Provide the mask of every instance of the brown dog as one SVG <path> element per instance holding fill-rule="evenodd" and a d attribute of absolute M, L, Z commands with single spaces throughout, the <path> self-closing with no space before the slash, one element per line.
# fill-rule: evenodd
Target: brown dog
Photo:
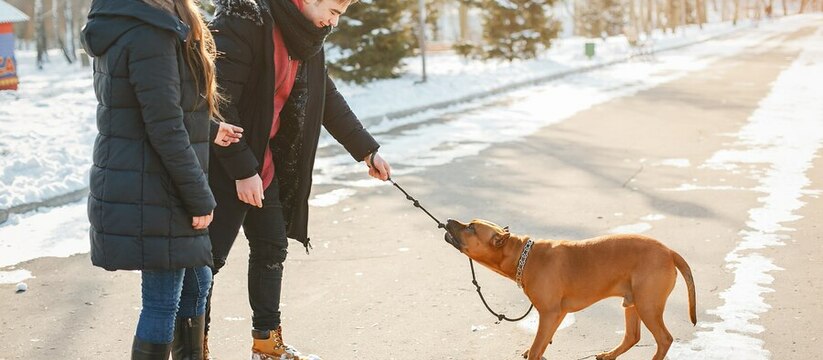
<path fill-rule="evenodd" d="M 625 310 L 626 330 L 622 343 L 610 351 L 596 355 L 597 360 L 615 359 L 640 341 L 640 320 L 654 336 L 658 348 L 652 360 L 663 360 L 673 340 L 663 321 L 663 314 L 667 299 L 675 284 L 678 269 L 684 278 L 688 289 L 690 321 L 696 325 L 695 292 L 692 274 L 689 266 L 681 256 L 658 241 L 641 235 L 612 235 L 577 241 L 542 240 L 532 241 L 528 237 L 512 235 L 507 229 L 484 220 L 474 220 L 468 224 L 449 219 L 447 225 L 446 241 L 472 259 L 500 274 L 517 282 L 539 313 L 538 331 L 532 345 L 522 356 L 531 360 L 541 359 L 555 332 L 567 313 L 581 310 L 606 297 L 622 297 Z"/>

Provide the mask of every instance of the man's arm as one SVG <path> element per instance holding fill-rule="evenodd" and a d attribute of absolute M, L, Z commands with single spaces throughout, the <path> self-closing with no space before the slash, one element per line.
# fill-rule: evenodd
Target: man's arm
<path fill-rule="evenodd" d="M 224 15 L 219 15 L 209 25 L 213 35 L 218 53 L 215 63 L 216 67 L 217 84 L 228 101 L 222 105 L 220 110 L 226 122 L 239 126 L 245 126 L 239 115 L 239 106 L 244 94 L 244 88 L 250 77 L 253 59 L 253 47 L 249 42 L 253 38 L 252 34 L 259 30 L 253 22 L 247 20 Z M 238 142 L 227 147 L 217 146 L 212 147 L 219 163 L 233 180 L 249 178 L 257 174 L 258 162 L 251 149 L 244 139 L 240 138 Z"/>
<path fill-rule="evenodd" d="M 368 155 L 377 151 L 380 146 L 372 136 L 363 126 L 351 109 L 343 97 L 338 91 L 332 80 L 327 75 L 326 84 L 326 97 L 324 113 L 323 125 L 329 132 L 350 154 L 356 161 L 363 161 Z"/>

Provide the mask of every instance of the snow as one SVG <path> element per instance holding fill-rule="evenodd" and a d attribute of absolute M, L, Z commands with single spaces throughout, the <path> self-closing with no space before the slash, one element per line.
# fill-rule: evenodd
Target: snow
<path fill-rule="evenodd" d="M 88 224 L 85 201 L 56 208 L 41 210 L 19 215 L 12 215 L 7 222 L 0 226 L 0 269 L 26 261 L 43 257 L 65 257 L 80 253 L 87 253 L 90 249 L 88 234 Z M 31 276 L 30 272 L 23 270 L 0 271 L 0 283 L 13 283 L 21 281 Z"/>
<path fill-rule="evenodd" d="M 689 160 L 687 159 L 678 158 L 676 159 L 665 159 L 660 162 L 660 165 L 675 167 L 683 168 L 690 167 L 691 165 Z"/>
<path fill-rule="evenodd" d="M 608 230 L 608 233 L 617 234 L 638 234 L 643 233 L 651 229 L 652 225 L 648 223 L 644 222 L 630 224 L 626 225 L 622 225 Z"/>
<path fill-rule="evenodd" d="M 26 279 L 33 278 L 33 276 L 30 271 L 24 270 L 11 270 L 9 271 L 0 271 L 0 284 L 14 284 Z"/>
<path fill-rule="evenodd" d="M 523 330 L 530 334 L 536 334 L 539 322 L 539 314 L 536 312 L 531 314 L 524 319 L 518 322 L 519 327 Z M 575 314 L 573 313 L 567 313 L 557 329 L 559 331 L 567 328 L 573 325 L 576 321 Z"/>
<path fill-rule="evenodd" d="M 35 53 L 21 50 L 18 54 L 18 73 L 21 82 L 18 93 L 4 91 L 0 93 L 0 128 L 4 129 L 4 136 L 0 137 L 0 209 L 7 209 L 13 206 L 41 201 L 87 187 L 91 149 L 96 133 L 94 115 L 97 105 L 92 86 L 91 69 L 67 65 L 57 52 L 51 52 L 52 63 L 48 64 L 48 71 L 42 72 L 35 69 Z"/>

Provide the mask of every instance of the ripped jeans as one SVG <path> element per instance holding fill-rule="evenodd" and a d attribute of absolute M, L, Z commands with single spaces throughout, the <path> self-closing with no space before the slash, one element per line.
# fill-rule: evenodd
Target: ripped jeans
<path fill-rule="evenodd" d="M 249 242 L 250 252 L 248 264 L 248 294 L 251 307 L 253 328 L 259 330 L 274 330 L 280 325 L 280 301 L 283 272 L 283 263 L 286 259 L 288 243 L 282 206 L 279 199 L 278 186 L 276 180 L 264 192 L 263 208 L 257 208 L 241 202 L 237 197 L 234 183 L 213 185 L 212 189 L 217 200 L 218 205 L 214 212 L 214 219 L 209 228 L 213 248 L 214 266 L 213 271 L 215 276 L 224 265 L 241 226 Z M 206 311 L 206 332 L 208 333 L 211 311 L 211 291 Z"/>

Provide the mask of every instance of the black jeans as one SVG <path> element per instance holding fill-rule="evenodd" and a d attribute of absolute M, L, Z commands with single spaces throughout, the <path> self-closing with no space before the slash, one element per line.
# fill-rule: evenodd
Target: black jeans
<path fill-rule="evenodd" d="M 274 330 L 280 325 L 280 313 L 279 309 L 283 271 L 283 263 L 287 256 L 288 240 L 286 234 L 284 217 L 276 180 L 264 191 L 263 208 L 257 208 L 242 202 L 238 199 L 234 182 L 226 177 L 218 176 L 223 179 L 212 179 L 212 190 L 217 200 L 213 221 L 208 228 L 213 248 L 214 267 L 213 274 L 217 275 L 226 262 L 230 250 L 242 225 L 251 250 L 248 265 L 248 295 L 253 314 L 252 319 L 254 330 Z M 210 319 L 212 290 L 207 303 L 206 318 L 206 333 L 208 333 Z"/>

